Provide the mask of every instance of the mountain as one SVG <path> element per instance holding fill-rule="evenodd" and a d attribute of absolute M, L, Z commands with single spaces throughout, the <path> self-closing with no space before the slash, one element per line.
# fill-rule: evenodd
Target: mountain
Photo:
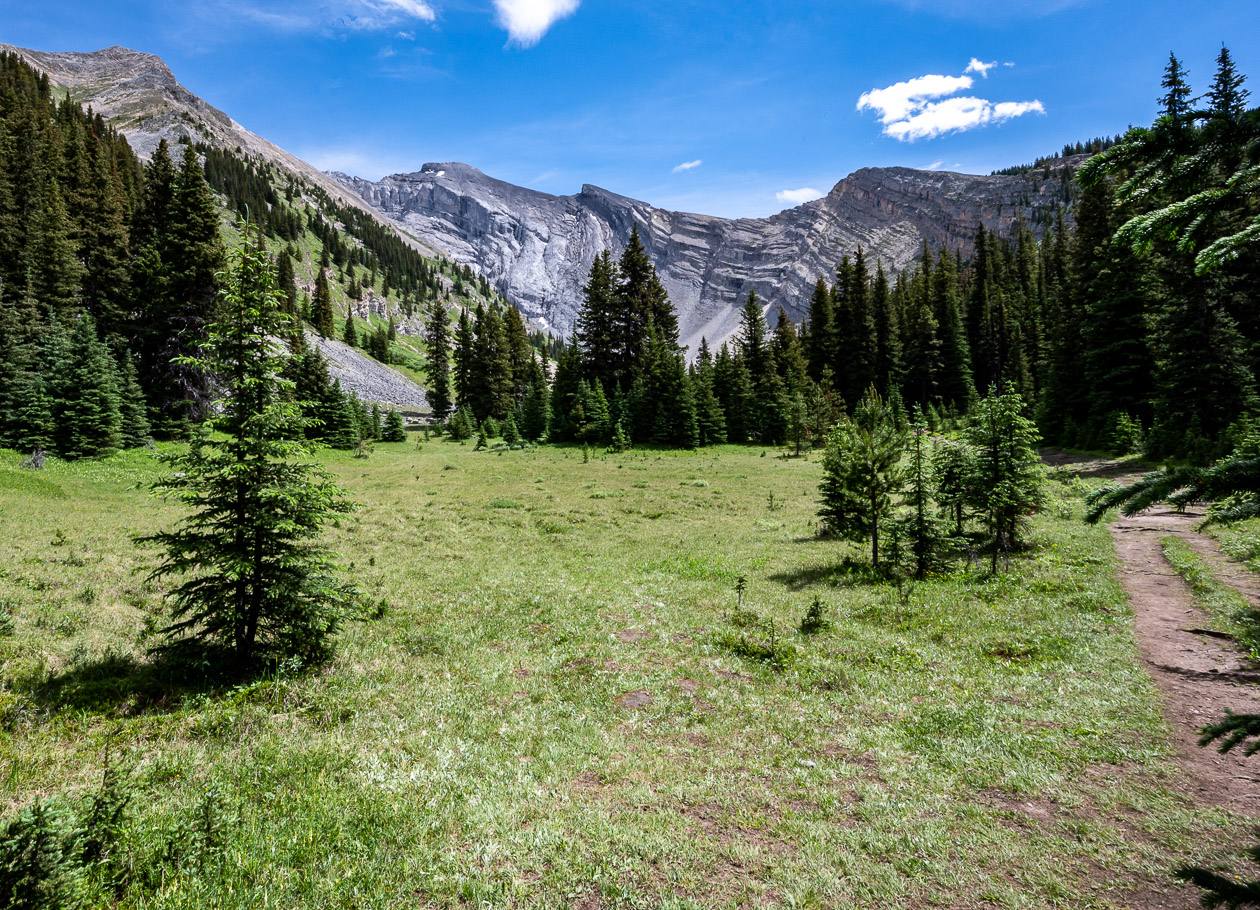
<path fill-rule="evenodd" d="M 572 328 L 593 256 L 606 247 L 620 252 L 636 224 L 679 313 L 682 340 L 693 347 L 704 334 L 714 343 L 736 331 L 742 300 L 754 289 L 771 308 L 781 304 L 794 319 L 801 320 L 815 281 L 860 246 L 895 272 L 913 259 L 923 246 L 969 251 L 978 225 L 1006 235 L 1020 218 L 1039 232 L 1067 197 L 1063 177 L 1075 161 L 1059 161 L 1015 175 L 980 176 L 899 168 L 864 168 L 841 180 L 826 197 L 762 219 L 731 219 L 669 211 L 587 184 L 575 195 L 555 196 L 497 180 L 464 163 L 437 163 L 375 182 L 342 174 L 327 175 L 252 132 L 183 87 L 159 57 L 119 47 L 88 53 L 52 53 L 2 46 L 45 73 L 75 100 L 92 107 L 123 132 L 140 155 L 148 156 L 160 140 L 212 144 L 275 170 L 281 183 L 295 179 L 307 207 L 344 226 L 327 203 L 354 209 L 419 251 L 472 267 L 541 327 L 563 334 Z M 374 310 L 355 303 L 360 316 L 396 317 L 403 333 L 415 332 L 416 323 L 400 314 L 397 301 L 382 297 Z M 440 258 L 443 293 L 459 306 L 451 290 L 473 293 Z M 364 243 L 362 229 L 352 242 Z"/>
<path fill-rule="evenodd" d="M 564 334 L 572 327 L 581 299 L 581 290 L 595 255 L 606 247 L 620 252 L 636 225 L 679 312 L 682 341 L 694 348 L 702 335 L 717 342 L 737 330 L 741 304 L 752 289 L 771 307 L 782 305 L 795 321 L 803 318 L 816 279 L 831 274 L 841 258 L 860 247 L 895 272 L 919 255 L 923 246 L 970 252 L 978 226 L 1007 235 L 1020 218 L 1039 232 L 1066 198 L 1063 176 L 1074 161 L 1064 161 L 1014 176 L 981 176 L 903 168 L 864 168 L 841 180 L 827 196 L 766 218 L 729 219 L 666 210 L 586 184 L 576 195 L 554 196 L 497 180 L 464 163 L 428 163 L 415 173 L 396 175 L 374 182 L 337 173 L 335 177 L 396 223 L 458 262 L 472 264 L 534 321 Z"/>

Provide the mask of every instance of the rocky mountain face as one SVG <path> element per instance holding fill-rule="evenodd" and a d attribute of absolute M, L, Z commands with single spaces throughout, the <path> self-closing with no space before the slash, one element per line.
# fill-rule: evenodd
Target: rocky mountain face
<path fill-rule="evenodd" d="M 729 219 L 663 210 L 588 184 L 575 195 L 554 196 L 499 181 L 464 163 L 426 164 L 418 171 L 373 182 L 350 176 L 325 174 L 248 130 L 180 85 L 161 58 L 120 47 L 89 53 L 51 53 L 3 46 L 45 73 L 76 100 L 95 109 L 121 130 L 142 156 L 149 155 L 160 140 L 206 142 L 264 160 L 393 227 L 414 247 L 470 265 L 486 277 L 537 325 L 564 334 L 572 328 L 587 273 L 596 254 L 607 247 L 619 254 L 637 225 L 679 313 L 682 341 L 694 348 L 702 335 L 717 343 L 736 331 L 742 301 L 754 289 L 770 308 L 780 305 L 798 322 L 804 315 L 814 282 L 860 246 L 894 272 L 916 258 L 923 245 L 969 252 L 978 225 L 1006 235 L 1020 218 L 1039 231 L 1065 199 L 1060 166 L 1013 176 L 979 176 L 898 168 L 864 168 L 841 180 L 826 197 L 762 219 Z"/>
<path fill-rule="evenodd" d="M 840 258 L 860 247 L 892 272 L 905 267 L 927 246 L 970 252 L 978 226 L 1007 235 L 1020 218 L 1039 231 L 1065 199 L 1060 167 L 1014 176 L 980 176 L 899 168 L 865 168 L 840 181 L 826 197 L 762 219 L 731 219 L 669 211 L 587 184 L 576 195 L 554 196 L 499 181 L 464 163 L 429 163 L 414 173 L 396 175 L 374 182 L 341 174 L 333 175 L 373 207 L 455 261 L 472 264 L 537 323 L 563 333 L 571 329 L 581 300 L 581 290 L 595 255 L 607 247 L 619 254 L 636 225 L 679 312 L 682 341 L 694 348 L 702 335 L 716 343 L 737 330 L 741 305 L 751 289 L 771 308 L 781 304 L 794 320 L 803 319 L 816 279 L 831 275 Z"/>
<path fill-rule="evenodd" d="M 164 61 L 156 56 L 117 46 L 94 52 L 45 52 L 0 44 L 0 52 L 12 52 L 36 69 L 47 74 L 51 82 L 65 90 L 71 99 L 97 112 L 124 135 L 139 156 L 147 160 L 163 138 L 173 147 L 183 142 L 203 143 L 232 150 L 269 162 L 319 188 L 340 202 L 370 212 L 361 198 L 328 175 L 249 130 L 181 85 Z M 429 251 L 414 238 L 407 238 L 424 251 Z"/>

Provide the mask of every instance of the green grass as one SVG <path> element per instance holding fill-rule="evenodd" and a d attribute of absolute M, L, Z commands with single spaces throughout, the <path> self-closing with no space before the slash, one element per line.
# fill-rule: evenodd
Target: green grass
<path fill-rule="evenodd" d="M 1244 595 L 1216 578 L 1203 558 L 1183 540 L 1173 535 L 1161 540 L 1163 552 L 1169 563 L 1191 589 L 1196 599 L 1209 618 L 1214 629 L 1230 636 L 1255 659 L 1260 659 L 1260 625 L 1256 612 Z"/>
<path fill-rule="evenodd" d="M 371 459 L 320 454 L 362 507 L 329 536 L 382 616 L 346 625 L 333 664 L 309 676 L 271 678 L 228 692 L 153 696 L 142 667 L 144 632 L 159 619 L 160 595 L 143 581 L 152 558 L 128 539 L 173 522 L 178 512 L 145 492 L 160 468 L 151 452 L 23 472 L 15 455 L 0 453 L 0 603 L 11 617 L 12 633 L 0 640 L 0 769 L 10 810 L 48 793 L 80 793 L 97 781 L 107 749 L 130 768 L 140 794 L 134 803 L 137 850 L 155 852 L 214 792 L 226 835 L 218 861 L 187 865 L 123 900 L 124 907 L 1012 907 L 1121 907 L 1143 882 L 1167 886 L 1171 867 L 1242 839 L 1240 821 L 1196 811 L 1179 795 L 1155 691 L 1138 660 L 1106 530 L 1081 524 L 1079 500 L 1058 482 L 1051 506 L 1035 522 L 1033 551 L 996 579 L 977 568 L 915 586 L 904 602 L 861 570 L 862 548 L 815 539 L 818 460 L 780 459 L 748 447 L 689 453 L 641 451 L 583 461 L 581 451 L 556 447 L 494 454 L 439 440 L 409 444 L 378 445 Z M 816 595 L 831 625 L 812 637 L 795 632 Z M 736 614 L 735 581 L 746 575 L 745 613 Z"/>

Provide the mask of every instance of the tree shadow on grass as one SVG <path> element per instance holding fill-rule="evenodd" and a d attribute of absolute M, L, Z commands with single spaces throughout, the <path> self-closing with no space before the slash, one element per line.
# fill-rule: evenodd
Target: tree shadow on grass
<path fill-rule="evenodd" d="M 225 673 L 221 652 L 205 647 L 185 647 L 157 653 L 147 658 L 115 652 L 77 662 L 65 670 L 12 686 L 47 712 L 70 710 L 107 716 L 124 717 L 177 710 L 189 697 L 217 694 L 241 682 L 241 675 Z"/>
<path fill-rule="evenodd" d="M 821 585 L 831 587 L 849 587 L 884 584 L 888 580 L 882 572 L 872 567 L 869 563 L 852 558 L 847 558 L 840 562 L 823 565 L 810 565 L 770 575 L 769 579 L 780 583 L 792 591 L 798 591 Z"/>

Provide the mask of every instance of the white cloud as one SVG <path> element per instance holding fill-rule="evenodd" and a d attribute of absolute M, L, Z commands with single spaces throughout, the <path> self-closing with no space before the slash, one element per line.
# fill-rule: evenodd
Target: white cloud
<path fill-rule="evenodd" d="M 677 165 L 672 169 L 672 173 L 680 173 L 696 169 L 703 164 L 702 158 L 690 161 L 684 162 Z"/>
<path fill-rule="evenodd" d="M 803 187 L 796 189 L 786 189 L 776 192 L 775 197 L 781 202 L 790 203 L 794 205 L 798 205 L 812 201 L 823 197 L 823 193 L 816 189 L 811 187 Z"/>
<path fill-rule="evenodd" d="M 996 61 L 988 62 L 984 62 L 973 56 L 964 71 L 966 73 L 970 73 L 974 72 L 980 74 L 983 78 L 987 78 L 989 70 L 998 65 Z"/>
<path fill-rule="evenodd" d="M 874 109 L 879 115 L 884 134 L 900 141 L 910 142 L 968 130 L 1004 121 L 1030 113 L 1045 113 L 1045 107 L 1040 100 L 994 102 L 974 96 L 960 96 L 955 93 L 974 86 L 974 80 L 965 73 L 976 72 L 987 78 L 989 70 L 997 66 L 996 62 L 987 63 L 973 57 L 961 76 L 925 75 L 863 93 L 858 99 L 857 110 Z"/>
<path fill-rule="evenodd" d="M 930 99 L 947 96 L 973 85 L 973 80 L 968 76 L 925 75 L 891 85 L 887 87 L 866 92 L 858 98 L 857 110 L 872 109 L 878 111 L 882 123 L 887 124 L 903 119 L 924 106 Z"/>
<path fill-rule="evenodd" d="M 925 169 L 929 171 L 936 171 L 941 169 L 944 165 L 944 160 L 937 160 L 927 165 Z"/>
<path fill-rule="evenodd" d="M 537 43 L 556 21 L 575 13 L 581 0 L 494 0 L 499 22 L 508 33 L 511 41 L 523 46 L 531 46 Z"/>

